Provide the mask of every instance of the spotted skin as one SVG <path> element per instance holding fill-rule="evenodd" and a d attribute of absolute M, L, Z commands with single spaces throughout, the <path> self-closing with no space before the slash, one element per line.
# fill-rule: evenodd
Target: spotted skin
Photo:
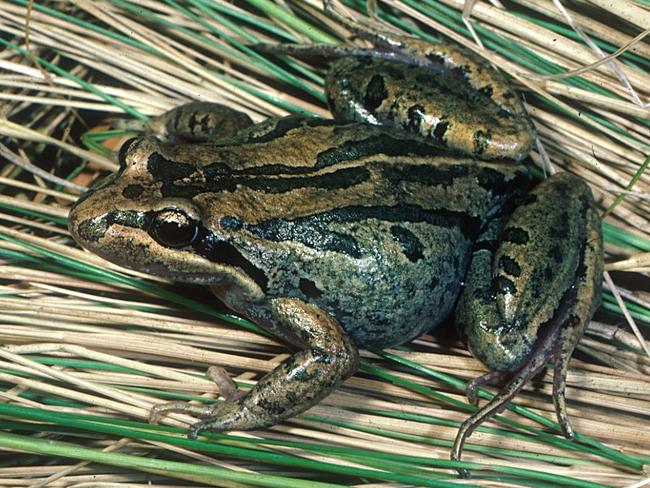
<path fill-rule="evenodd" d="M 288 358 L 256 384 L 249 394 L 239 395 L 230 395 L 228 400 L 205 408 L 201 407 L 192 411 L 204 419 L 192 425 L 188 433 L 189 437 L 195 439 L 202 431 L 242 430 L 272 426 L 278 419 L 291 417 L 301 412 L 304 403 L 315 404 L 337 388 L 341 382 L 354 373 L 358 366 L 358 350 L 336 320 L 317 307 L 297 299 L 278 298 L 270 300 L 269 307 L 274 321 L 283 324 L 286 328 L 285 333 L 292 335 L 292 341 L 301 350 Z M 169 410 L 169 405 L 164 404 L 152 409 L 151 420 L 156 420 L 159 415 Z M 187 404 L 173 404 L 174 408 L 187 412 Z"/>
<path fill-rule="evenodd" d="M 390 39 L 378 33 L 367 35 L 381 46 L 377 50 L 321 47 L 311 51 L 353 57 L 335 62 L 328 83 L 328 98 L 336 118 L 328 120 L 291 116 L 255 124 L 220 105 L 190 104 L 166 113 L 148 125 L 149 135 L 131 140 L 120 149 L 120 171 L 97 184 L 73 206 L 69 219 L 70 232 L 81 245 L 113 262 L 174 280 L 207 285 L 222 302 L 296 348 L 296 352 L 243 395 L 222 380 L 227 401 L 210 407 L 167 403 L 152 410 L 152 419 L 171 411 L 189 412 L 203 418 L 188 431 L 192 438 L 204 431 L 243 430 L 265 427 L 306 410 L 333 390 L 357 369 L 359 348 L 383 348 L 405 343 L 439 324 L 456 309 L 455 319 L 472 352 L 495 372 L 470 384 L 467 395 L 474 400 L 477 385 L 514 375 L 504 390 L 461 427 L 452 455 L 459 459 L 464 441 L 477 426 L 499 410 L 552 357 L 555 363 L 554 397 L 558 416 L 567 436 L 571 435 L 564 396 L 568 359 L 598 303 L 602 271 L 602 237 L 590 190 L 576 178 L 560 174 L 531 190 L 532 181 L 525 168 L 512 161 L 524 158 L 536 136 L 521 102 L 495 71 L 456 47 L 428 44 L 401 37 Z"/>
<path fill-rule="evenodd" d="M 501 105 L 495 99 L 493 85 L 504 83 L 496 71 L 491 73 L 491 83 L 478 89 L 466 78 L 471 68 L 467 66 L 450 68 L 445 66 L 442 53 L 432 63 L 439 67 L 433 71 L 430 66 L 413 66 L 404 71 L 400 62 L 356 57 L 336 60 L 327 76 L 328 102 L 331 110 L 342 118 L 387 126 L 426 138 L 445 148 L 475 155 L 484 159 L 504 158 L 521 159 L 527 155 L 533 143 L 532 132 L 525 129 L 531 126 L 526 115 L 514 115 L 522 109 L 520 99 L 513 95 L 512 103 Z M 490 68 L 481 67 L 482 72 Z"/>
<path fill-rule="evenodd" d="M 341 58 L 333 62 L 326 79 L 326 93 L 329 107 L 335 117 L 377 125 L 383 125 L 421 137 L 446 149 L 487 159 L 508 158 L 518 160 L 525 158 L 531 149 L 535 139 L 535 130 L 521 100 L 501 74 L 480 58 L 462 47 L 444 43 L 433 44 L 419 39 L 391 34 L 382 36 L 365 36 L 380 44 L 381 49 L 367 49 L 324 44 L 296 45 L 287 44 L 270 46 L 270 50 L 292 54 L 330 56 Z"/>
<path fill-rule="evenodd" d="M 138 138 L 122 151 L 123 169 L 109 184 L 78 202 L 70 218 L 73 234 L 89 249 L 115 262 L 181 281 L 210 284 L 227 270 L 238 270 L 260 297 L 297 297 L 316 304 L 338 319 L 359 347 L 390 347 L 417 337 L 443 320 L 451 311 L 460 288 L 459 274 L 467 267 L 473 241 L 484 223 L 521 188 L 531 184 L 525 168 L 508 163 L 491 163 L 439 154 L 439 149 L 411 141 L 409 146 L 415 155 L 386 156 L 382 148 L 392 142 L 387 129 L 365 126 L 361 137 L 358 124 L 295 125 L 292 130 L 281 129 L 271 141 L 202 146 L 162 144 L 153 137 Z M 197 226 L 197 237 L 187 249 L 170 248 L 148 236 L 160 211 L 173 206 L 183 210 Z M 361 146 L 370 141 L 363 151 L 340 152 L 333 161 L 329 148 L 359 142 Z M 249 303 L 238 298 L 229 305 L 245 315 L 251 314 Z M 322 293 L 309 297 L 300 282 L 311 281 Z M 148 190 L 131 199 L 133 186 Z M 356 294 L 340 293 L 347 288 L 358 290 Z M 111 204 L 98 214 L 98 205 Z M 125 239 L 115 239 L 116 229 Z M 329 153 L 324 166 L 323 153 Z"/>
<path fill-rule="evenodd" d="M 144 122 L 137 120 L 126 120 L 118 119 L 112 123 L 115 128 L 141 131 L 145 131 L 163 141 L 180 144 L 186 143 L 201 142 L 212 139 L 234 137 L 240 130 L 253 125 L 252 119 L 246 114 L 221 104 L 205 102 L 190 102 L 163 113 Z"/>

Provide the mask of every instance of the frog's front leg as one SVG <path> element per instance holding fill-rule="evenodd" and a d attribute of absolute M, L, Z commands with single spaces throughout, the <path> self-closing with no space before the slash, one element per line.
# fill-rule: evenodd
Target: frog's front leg
<path fill-rule="evenodd" d="M 567 418 L 564 392 L 568 360 L 599 303 L 602 279 L 603 257 L 601 229 L 590 188 L 578 178 L 568 173 L 561 173 L 550 178 L 536 187 L 514 211 L 502 228 L 488 227 L 476 246 L 456 314 L 456 323 L 466 337 L 471 352 L 494 372 L 470 383 L 467 394 L 471 401 L 476 399 L 475 390 L 478 385 L 500 379 L 510 373 L 514 374 L 510 383 L 485 406 L 465 421 L 458 433 L 452 454 L 452 459 L 460 459 L 464 441 L 480 424 L 502 410 L 528 380 L 544 367 L 547 361 L 553 359 L 555 370 L 553 395 L 559 422 L 566 436 L 570 438 L 573 434 Z"/>
<path fill-rule="evenodd" d="M 121 119 L 115 119 L 112 124 L 114 128 L 129 130 L 143 131 L 154 136 L 163 141 L 174 143 L 197 143 L 215 141 L 232 137 L 240 130 L 252 126 L 254 121 L 246 114 L 219 103 L 194 101 L 178 106 L 146 121 Z"/>
<path fill-rule="evenodd" d="M 266 427 L 305 411 L 325 397 L 356 371 L 358 364 L 358 350 L 337 320 L 319 308 L 296 299 L 278 298 L 270 300 L 269 307 L 274 329 L 282 329 L 291 340 L 301 349 L 263 377 L 250 391 L 243 395 L 229 395 L 225 402 L 205 407 L 178 403 L 164 404 L 154 407 L 151 418 L 155 419 L 165 412 L 187 412 L 200 416 L 203 420 L 192 425 L 187 433 L 190 438 L 196 438 L 201 431 L 249 430 Z"/>

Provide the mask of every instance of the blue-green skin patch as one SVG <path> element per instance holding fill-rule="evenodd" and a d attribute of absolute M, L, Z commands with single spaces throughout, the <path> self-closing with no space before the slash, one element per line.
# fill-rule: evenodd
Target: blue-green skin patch
<path fill-rule="evenodd" d="M 254 125 L 245 117 L 229 118 L 230 108 L 190 103 L 153 120 L 148 128 L 168 143 L 149 135 L 129 142 L 120 152 L 121 171 L 92 188 L 70 211 L 70 232 L 81 245 L 118 264 L 175 280 L 208 285 L 225 304 L 296 346 L 299 351 L 259 381 L 248 394 L 211 407 L 161 406 L 153 415 L 172 410 L 192 411 L 205 419 L 191 428 L 191 437 L 205 430 L 253 429 L 273 424 L 311 407 L 357 369 L 359 348 L 384 348 L 404 343 L 435 327 L 456 309 L 456 322 L 474 354 L 494 371 L 520 372 L 497 400 L 510 396 L 553 355 L 561 376 L 555 385 L 559 416 L 567 427 L 563 394 L 566 364 L 598 302 L 602 265 L 602 247 L 599 224 L 589 188 L 572 175 L 560 174 L 529 191 L 532 183 L 524 167 L 502 158 L 521 159 L 527 154 L 535 134 L 519 100 L 492 69 L 452 47 L 405 43 L 403 55 L 415 60 L 411 66 L 365 57 L 336 61 L 328 81 L 328 96 L 336 120 L 285 117 Z M 458 458 L 465 437 L 494 410 L 484 411 L 461 429 L 454 454 Z M 207 141 L 200 144 L 176 144 L 178 140 Z"/>
<path fill-rule="evenodd" d="M 151 137 L 133 143 L 124 156 L 124 168 L 109 186 L 96 191 L 80 202 L 71 215 L 73 231 L 85 246 L 120 264 L 163 274 L 177 280 L 209 284 L 225 279 L 208 265 L 205 272 L 192 273 L 194 259 L 224 266 L 252 281 L 264 298 L 289 297 L 311 302 L 335 317 L 360 348 L 390 347 L 410 340 L 437 325 L 453 310 L 474 242 L 484 224 L 516 193 L 531 183 L 524 167 L 441 155 L 439 149 L 411 140 L 412 155 L 386 156 L 381 149 L 391 131 L 357 124 L 326 125 L 318 127 L 300 125 L 268 142 L 219 145 L 163 145 Z M 154 212 L 174 206 L 184 208 L 198 222 L 197 239 L 186 248 L 168 249 L 153 240 L 140 252 L 141 240 L 105 238 L 112 224 L 135 230 L 148 229 Z M 374 141 L 363 154 L 342 152 L 323 166 L 321 154 L 354 141 Z M 251 316 L 250 303 L 228 303 L 239 312 Z M 320 294 L 305 293 L 302 279 L 314 283 Z M 105 213 L 96 213 L 97 205 L 103 205 Z M 130 199 L 134 187 L 142 190 Z M 307 149 L 303 140 L 311 139 Z M 87 212 L 91 218 L 79 218 Z"/>

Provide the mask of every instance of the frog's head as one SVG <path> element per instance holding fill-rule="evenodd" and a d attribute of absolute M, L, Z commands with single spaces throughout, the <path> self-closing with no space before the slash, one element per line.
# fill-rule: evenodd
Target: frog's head
<path fill-rule="evenodd" d="M 207 284 L 220 284 L 227 280 L 237 279 L 240 273 L 243 279 L 251 265 L 230 243 L 210 230 L 214 226 L 204 225 L 205 211 L 198 200 L 192 198 L 200 184 L 201 170 L 191 163 L 171 161 L 164 158 L 161 152 L 161 143 L 152 136 L 129 140 L 120 150 L 120 170 L 96 184 L 76 202 L 69 214 L 69 229 L 75 240 L 85 248 L 118 265 L 180 281 Z"/>

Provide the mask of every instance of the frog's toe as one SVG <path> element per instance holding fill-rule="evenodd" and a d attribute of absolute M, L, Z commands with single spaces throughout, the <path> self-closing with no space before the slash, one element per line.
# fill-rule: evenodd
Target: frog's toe
<path fill-rule="evenodd" d="M 456 470 L 460 477 L 466 479 L 470 478 L 470 474 L 469 470 L 462 468 L 457 468 Z M 451 458 L 452 461 L 461 461 L 460 456 L 459 454 L 457 458 L 454 453 L 452 453 Z"/>
<path fill-rule="evenodd" d="M 209 427 L 208 428 L 209 421 L 201 421 L 193 424 L 188 428 L 187 435 L 188 439 L 192 440 L 196 440 L 201 432 L 206 431 Z"/>
<path fill-rule="evenodd" d="M 189 427 L 187 431 L 187 435 L 188 439 L 192 440 L 196 440 L 201 433 L 207 431 L 217 432 L 222 431 L 227 429 L 222 428 L 222 423 L 212 418 L 208 418 L 194 423 Z"/>
<path fill-rule="evenodd" d="M 158 423 L 162 417 L 170 413 L 184 413 L 201 417 L 204 417 L 211 414 L 213 407 L 202 405 L 197 405 L 186 402 L 179 401 L 177 402 L 171 402 L 154 405 L 149 412 L 149 417 L 148 421 L 153 424 Z"/>
<path fill-rule="evenodd" d="M 189 439 L 196 439 L 200 433 L 205 431 L 218 432 L 222 432 L 232 430 L 241 430 L 250 428 L 250 416 L 247 409 L 237 402 L 230 401 L 226 401 L 204 408 L 202 412 L 195 412 L 202 420 L 191 425 L 188 429 L 187 435 Z"/>
<path fill-rule="evenodd" d="M 188 428 L 187 436 L 191 439 L 196 439 L 199 434 L 205 431 L 218 432 L 222 432 L 236 430 L 250 430 L 259 427 L 263 427 L 265 424 L 260 423 L 244 404 L 238 401 L 223 401 L 214 404 L 193 409 L 192 413 L 196 416 L 201 417 L 200 421 L 193 424 Z"/>
<path fill-rule="evenodd" d="M 216 385 L 219 390 L 220 395 L 227 401 L 233 401 L 242 397 L 246 392 L 239 389 L 235 383 L 228 374 L 225 369 L 216 366 L 212 366 L 207 370 L 206 374 Z"/>
<path fill-rule="evenodd" d="M 553 398 L 558 422 L 565 437 L 570 440 L 574 439 L 575 435 L 568 416 L 565 395 L 565 377 L 558 379 L 557 366 L 555 372 L 553 395 Z"/>
<path fill-rule="evenodd" d="M 466 396 L 469 403 L 475 406 L 478 404 L 478 388 L 486 385 L 497 384 L 501 383 L 507 375 L 507 373 L 499 371 L 492 371 L 475 378 L 468 383 L 466 389 Z"/>

